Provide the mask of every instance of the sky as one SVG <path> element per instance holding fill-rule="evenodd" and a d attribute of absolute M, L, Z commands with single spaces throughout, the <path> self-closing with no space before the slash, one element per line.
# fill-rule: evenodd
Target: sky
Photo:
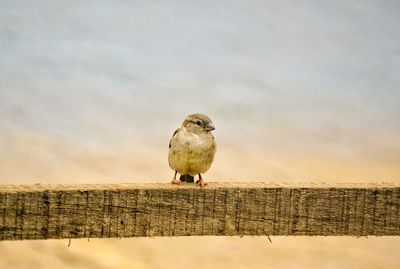
<path fill-rule="evenodd" d="M 219 153 L 216 158 L 217 168 L 210 170 L 210 176 L 235 180 L 269 179 L 304 180 L 397 180 L 400 175 L 400 83 L 400 4 L 396 1 L 229 1 L 195 1 L 152 2 L 128 1 L 106 2 L 2 1 L 0 15 L 0 137 L 3 141 L 0 178 L 4 182 L 54 181 L 57 176 L 61 181 L 74 182 L 103 180 L 104 175 L 121 181 L 162 179 L 169 176 L 165 160 L 170 136 L 188 114 L 199 112 L 207 114 L 215 121 Z M 22 165 L 33 166 L 24 170 L 11 168 Z M 240 167 L 236 172 L 226 168 L 236 164 Z M 60 176 L 59 170 L 77 171 Z"/>

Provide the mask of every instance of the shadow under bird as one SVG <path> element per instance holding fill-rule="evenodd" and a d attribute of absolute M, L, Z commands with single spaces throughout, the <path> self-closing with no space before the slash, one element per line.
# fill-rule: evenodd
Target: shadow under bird
<path fill-rule="evenodd" d="M 198 174 L 199 178 L 196 182 L 199 186 L 203 187 L 208 184 L 203 179 L 201 174 L 209 170 L 214 159 L 216 151 L 216 143 L 211 131 L 216 130 L 210 118 L 203 114 L 192 114 L 186 117 L 182 124 L 182 126 L 175 131 L 169 143 L 169 155 L 168 157 L 169 165 L 175 172 L 172 182 L 174 184 L 179 184 L 183 182 L 194 182 L 194 176 Z M 178 172 L 181 175 L 179 179 L 176 178 Z"/>

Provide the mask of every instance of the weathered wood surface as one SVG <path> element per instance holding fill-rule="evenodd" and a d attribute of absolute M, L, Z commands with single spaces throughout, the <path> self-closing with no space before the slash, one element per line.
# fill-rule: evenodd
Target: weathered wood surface
<path fill-rule="evenodd" d="M 204 190 L 191 183 L 179 185 L 160 184 L 70 185 L 0 185 L 0 240 L 20 240 L 70 238 L 146 237 L 161 236 L 185 236 L 216 235 L 220 236 L 249 235 L 344 235 L 359 236 L 374 235 L 378 236 L 391 235 L 400 235 L 400 184 L 395 183 L 369 184 L 287 184 L 261 183 L 210 183 Z"/>

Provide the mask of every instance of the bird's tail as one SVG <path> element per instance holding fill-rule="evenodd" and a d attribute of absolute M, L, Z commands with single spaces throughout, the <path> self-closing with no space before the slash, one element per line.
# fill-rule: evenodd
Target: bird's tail
<path fill-rule="evenodd" d="M 182 175 L 181 174 L 180 179 L 182 182 L 193 183 L 194 181 L 194 176 L 192 176 L 188 174 L 184 175 Z"/>

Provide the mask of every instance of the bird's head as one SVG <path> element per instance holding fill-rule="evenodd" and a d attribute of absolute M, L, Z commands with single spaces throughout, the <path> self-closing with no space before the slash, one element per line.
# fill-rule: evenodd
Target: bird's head
<path fill-rule="evenodd" d="M 209 132 L 215 129 L 214 125 L 209 117 L 203 114 L 192 114 L 188 116 L 187 116 L 182 125 L 184 127 L 189 131 L 195 133 Z"/>

